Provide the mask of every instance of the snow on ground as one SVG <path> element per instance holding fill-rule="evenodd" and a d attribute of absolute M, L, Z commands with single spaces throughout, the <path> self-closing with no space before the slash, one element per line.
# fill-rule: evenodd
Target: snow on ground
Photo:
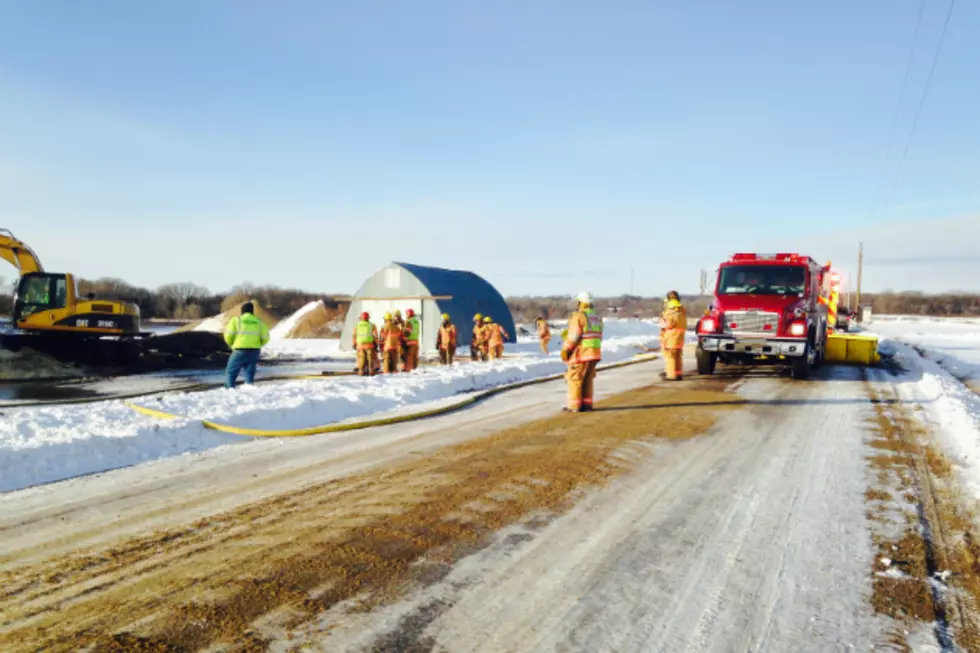
<path fill-rule="evenodd" d="M 927 357 L 939 363 L 948 371 L 959 379 L 980 381 L 980 318 L 947 319 L 906 317 L 902 316 L 876 316 L 871 324 L 866 327 L 868 331 L 876 333 L 882 338 L 882 342 L 895 341 L 918 348 Z"/>
<path fill-rule="evenodd" d="M 118 401 L 68 406 L 7 409 L 0 425 L 0 491 L 9 491 L 37 484 L 246 441 L 242 437 L 224 435 L 203 429 L 196 420 L 207 419 L 251 428 L 286 429 L 309 427 L 432 402 L 498 385 L 560 373 L 565 369 L 554 344 L 549 355 L 539 353 L 535 340 L 507 347 L 508 358 L 487 364 L 461 363 L 450 368 L 427 367 L 410 374 L 366 378 L 348 377 L 292 381 L 227 390 L 221 389 L 197 393 L 171 393 L 139 403 L 188 418 L 167 422 L 140 415 Z M 659 332 L 656 323 L 608 320 L 603 352 L 605 362 L 628 359 L 642 347 L 655 347 Z M 336 355 L 339 341 L 285 340 L 272 343 L 270 356 L 294 354 L 293 345 L 323 354 Z"/>
<path fill-rule="evenodd" d="M 980 319 L 877 318 L 865 329 L 880 336 L 880 353 L 891 356 L 901 369 L 896 386 L 901 399 L 920 405 L 927 421 L 940 438 L 944 449 L 954 462 L 965 486 L 976 496 L 980 497 L 980 395 L 968 385 L 980 382 Z M 874 371 L 877 377 L 884 378 L 885 371 Z"/>
<path fill-rule="evenodd" d="M 262 358 L 268 360 L 320 360 L 334 358 L 341 358 L 354 360 L 354 354 L 350 352 L 341 352 L 338 339 L 272 339 L 262 351 Z"/>

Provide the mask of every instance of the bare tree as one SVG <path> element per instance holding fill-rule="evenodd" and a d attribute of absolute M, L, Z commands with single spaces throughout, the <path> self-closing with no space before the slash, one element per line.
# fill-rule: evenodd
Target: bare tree
<path fill-rule="evenodd" d="M 202 299 L 210 296 L 210 292 L 207 288 L 195 284 L 191 282 L 180 282 L 167 284 L 160 287 L 156 291 L 159 298 L 166 299 L 173 301 L 177 306 L 184 306 L 192 299 Z"/>

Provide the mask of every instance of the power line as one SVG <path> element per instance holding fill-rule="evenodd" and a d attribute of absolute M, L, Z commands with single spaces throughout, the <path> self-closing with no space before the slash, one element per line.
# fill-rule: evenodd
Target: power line
<path fill-rule="evenodd" d="M 902 107 L 904 103 L 908 84 L 919 37 L 925 5 L 925 0 L 920 0 L 919 8 L 912 43 L 907 61 L 900 91 L 900 95 L 889 133 L 888 137 L 885 157 L 883 162 L 883 166 L 887 172 L 888 162 L 890 158 L 900 116 Z M 882 202 L 881 189 L 879 186 L 878 201 Z M 879 205 L 879 211 L 883 210 L 883 205 Z"/>
<path fill-rule="evenodd" d="M 887 209 L 899 181 L 910 146 L 915 134 L 931 85 L 932 80 L 941 54 L 955 5 L 955 0 L 950 0 L 949 6 L 938 44 L 935 52 L 922 94 L 919 101 L 914 119 L 903 149 L 895 175 L 884 204 Z"/>

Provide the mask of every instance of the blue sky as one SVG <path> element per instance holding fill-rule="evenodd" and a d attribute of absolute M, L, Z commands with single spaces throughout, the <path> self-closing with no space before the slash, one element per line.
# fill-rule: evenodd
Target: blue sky
<path fill-rule="evenodd" d="M 158 2 L 34 0 L 0 3 L 0 225 L 12 229 L 40 252 L 48 268 L 149 285 L 190 279 L 218 291 L 244 281 L 349 293 L 390 259 L 475 270 L 508 294 L 628 292 L 633 268 L 636 293 L 697 290 L 699 272 L 735 251 L 797 250 L 853 267 L 857 239 L 865 239 L 868 289 L 980 290 L 980 10 L 976 2 L 957 2 L 927 100 L 900 175 L 896 172 L 949 5 L 927 1 L 904 102 L 896 114 L 920 1 L 791 3 L 785 2 L 465 2 L 189 1 Z"/>

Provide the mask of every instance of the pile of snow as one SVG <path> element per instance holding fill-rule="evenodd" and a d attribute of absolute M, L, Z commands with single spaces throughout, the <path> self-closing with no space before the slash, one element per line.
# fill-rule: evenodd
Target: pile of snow
<path fill-rule="evenodd" d="M 9 410 L 0 424 L 0 491 L 9 491 L 37 484 L 246 441 L 248 439 L 204 430 L 197 420 L 206 419 L 247 427 L 265 429 L 292 429 L 320 425 L 445 399 L 498 385 L 560 373 L 566 369 L 555 350 L 545 356 L 530 342 L 531 352 L 512 352 L 522 345 L 507 347 L 511 357 L 485 364 L 460 363 L 451 367 L 425 367 L 413 373 L 368 378 L 348 377 L 293 381 L 228 390 L 222 389 L 193 394 L 175 393 L 141 401 L 146 405 L 189 418 L 163 422 L 137 413 L 117 401 L 71 406 L 55 406 Z M 654 323 L 630 324 L 624 320 L 609 320 L 602 354 L 605 362 L 628 359 L 638 352 L 638 347 L 654 347 L 660 332 Z M 268 355 L 275 356 L 278 347 L 315 344 L 324 352 L 334 353 L 338 341 L 279 340 L 270 344 Z"/>
<path fill-rule="evenodd" d="M 955 377 L 966 382 L 980 383 L 980 320 L 973 318 L 955 319 L 875 316 L 874 321 L 865 329 L 878 335 L 887 354 L 889 340 L 917 348 L 928 358 L 938 363 Z"/>

